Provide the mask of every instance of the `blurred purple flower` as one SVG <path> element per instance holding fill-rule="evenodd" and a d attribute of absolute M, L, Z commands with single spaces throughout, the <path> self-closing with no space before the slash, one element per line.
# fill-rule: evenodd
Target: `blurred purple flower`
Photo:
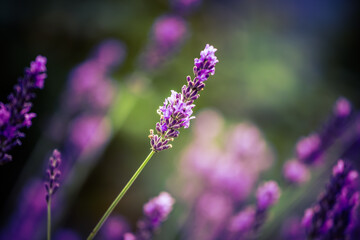
<path fill-rule="evenodd" d="M 148 240 L 152 239 L 155 231 L 159 229 L 160 225 L 165 221 L 172 210 L 175 200 L 169 193 L 165 192 L 161 192 L 158 196 L 151 199 L 143 206 L 144 217 L 137 222 L 137 226 L 138 228 L 136 234 L 133 234 L 129 232 L 124 234 L 123 237 L 124 240 L 134 240 L 132 239 L 141 240 Z"/>
<path fill-rule="evenodd" d="M 346 236 L 346 229 L 352 224 L 350 211 L 357 205 L 356 195 L 359 193 L 354 193 L 354 186 L 355 182 L 358 177 L 358 173 L 346 162 L 340 159 L 333 168 L 333 173 L 330 182 L 326 188 L 325 192 L 320 195 L 320 198 L 316 204 L 311 208 L 306 210 L 302 223 L 306 229 L 308 238 L 322 238 L 328 235 L 336 235 L 340 232 L 342 232 L 343 236 Z M 339 216 L 346 222 L 339 222 Z M 347 217 L 338 215 L 343 212 Z M 353 200 L 352 196 L 355 196 Z"/>
<path fill-rule="evenodd" d="M 69 134 L 69 140 L 74 147 L 83 155 L 88 155 L 97 151 L 106 141 L 110 135 L 110 125 L 107 119 L 99 115 L 91 116 L 93 115 L 85 115 L 79 117 L 75 119 L 70 127 Z"/>
<path fill-rule="evenodd" d="M 307 169 L 306 165 L 303 164 L 295 159 L 291 160 L 290 160 L 285 163 L 283 169 L 283 174 L 286 180 L 290 182 L 290 183 L 301 184 L 309 180 L 310 176 L 309 170 Z"/>
<path fill-rule="evenodd" d="M 200 196 L 196 202 L 192 211 L 189 218 L 188 222 L 189 226 L 187 239 L 210 240 L 214 239 L 218 239 L 219 235 L 223 232 L 224 228 L 226 227 L 227 221 L 231 216 L 234 209 L 234 204 L 232 198 L 220 192 L 216 192 L 216 190 L 213 191 L 207 191 Z"/>
<path fill-rule="evenodd" d="M 268 181 L 259 186 L 256 193 L 257 203 L 256 208 L 249 206 L 234 216 L 230 219 L 229 224 L 226 230 L 227 237 L 225 239 L 231 240 L 242 239 L 253 239 L 256 235 L 259 228 L 263 225 L 266 220 L 269 208 L 275 204 L 278 200 L 280 196 L 280 189 L 275 181 Z"/>
<path fill-rule="evenodd" d="M 334 212 L 331 223 L 331 227 L 328 232 L 326 239 L 341 239 L 345 236 L 349 235 L 349 231 L 355 226 L 357 212 L 356 211 L 360 203 L 360 193 L 358 190 L 357 192 L 351 191 L 347 188 L 344 188 L 341 193 L 339 197 L 338 201 L 334 208 Z"/>
<path fill-rule="evenodd" d="M 273 154 L 270 149 L 261 132 L 257 127 L 250 123 L 241 123 L 232 128 L 229 132 L 229 136 L 225 144 L 226 152 L 230 152 L 242 162 L 246 165 L 247 171 L 253 171 L 255 175 L 259 172 L 263 171 L 269 168 L 273 161 Z"/>
<path fill-rule="evenodd" d="M 339 98 L 336 102 L 334 106 L 333 115 L 329 119 L 320 131 L 300 140 L 296 146 L 296 150 L 297 158 L 304 163 L 309 165 L 316 164 L 320 162 L 327 149 L 333 144 L 336 139 L 340 137 L 349 125 L 351 121 L 352 117 L 352 111 L 350 102 L 344 98 Z"/>
<path fill-rule="evenodd" d="M 65 98 L 68 107 L 72 109 L 76 110 L 82 107 L 82 106 L 89 105 L 93 108 L 100 109 L 106 109 L 112 101 L 114 94 L 113 85 L 111 81 L 107 75 L 107 70 L 106 66 L 101 65 L 97 59 L 88 60 L 77 67 L 72 71 L 70 75 L 68 91 Z"/>
<path fill-rule="evenodd" d="M 157 197 L 153 198 L 148 202 L 144 205 L 143 210 L 145 217 L 150 221 L 152 226 L 156 229 L 161 223 L 161 222 L 165 221 L 172 210 L 173 205 L 175 201 L 168 192 L 161 192 Z"/>
<path fill-rule="evenodd" d="M 205 111 L 200 113 L 198 117 L 194 122 L 193 130 L 195 134 L 193 139 L 183 153 L 181 157 L 180 166 L 180 174 L 179 179 L 175 180 L 176 187 L 181 189 L 180 195 L 189 207 L 191 212 L 186 221 L 186 239 L 197 239 L 201 240 L 218 239 L 237 239 L 238 234 L 243 235 L 251 235 L 256 226 L 260 226 L 265 219 L 267 210 L 257 211 L 254 215 L 254 221 L 249 227 L 251 232 L 235 233 L 230 233 L 229 226 L 235 209 L 242 204 L 245 199 L 249 196 L 258 178 L 259 174 L 270 166 L 273 158 L 273 154 L 258 128 L 249 123 L 242 123 L 230 128 L 228 131 L 224 131 L 221 115 L 213 111 Z"/>
<path fill-rule="evenodd" d="M 211 187 L 214 189 L 217 189 L 224 192 L 232 197 L 234 201 L 240 201 L 245 199 L 250 193 L 256 181 L 257 177 L 256 173 L 252 172 L 252 170 L 245 164 L 230 156 L 225 155 L 218 159 L 216 165 L 212 166 L 212 170 L 211 174 L 207 176 Z"/>
<path fill-rule="evenodd" d="M 310 158 L 316 151 L 318 151 L 321 145 L 321 140 L 319 135 L 317 134 L 312 134 L 307 137 L 304 137 L 300 139 L 296 145 L 296 154 L 298 158 L 298 159 L 302 160 Z M 315 157 L 314 156 L 313 162 L 317 162 L 322 157 L 319 155 Z"/>
<path fill-rule="evenodd" d="M 122 239 L 123 235 L 129 231 L 130 229 L 128 222 L 121 216 L 110 216 L 102 228 L 100 233 L 101 235 L 101 239 L 106 240 L 115 240 Z"/>
<path fill-rule="evenodd" d="M 119 41 L 110 39 L 112 40 L 106 40 L 97 46 L 92 56 L 72 70 L 69 77 L 67 90 L 64 96 L 65 108 L 70 109 L 74 112 L 81 110 L 84 108 L 89 110 L 89 108 L 99 112 L 107 110 L 112 101 L 115 94 L 114 87 L 114 83 L 109 76 L 110 72 L 122 62 L 125 56 L 126 52 L 124 44 Z"/>
<path fill-rule="evenodd" d="M 352 110 L 351 103 L 345 98 L 341 97 L 336 101 L 333 112 L 334 112 L 334 115 L 340 118 L 344 118 L 350 115 L 350 114 Z"/>
<path fill-rule="evenodd" d="M 287 240 L 306 240 L 304 229 L 302 228 L 301 219 L 300 219 L 296 217 L 292 217 L 288 219 L 286 219 L 284 220 L 282 230 L 282 239 Z"/>
<path fill-rule="evenodd" d="M 46 214 L 46 206 L 44 196 L 46 193 L 43 185 L 43 181 L 39 179 L 34 179 L 29 181 L 23 189 L 23 191 L 20 197 L 19 196 L 17 207 L 11 217 L 7 224 L 0 232 L 0 239 L 11 239 L 22 240 L 37 239 L 41 233 L 44 229 L 42 226 L 45 226 Z"/>
<path fill-rule="evenodd" d="M 268 181 L 259 186 L 256 193 L 257 203 L 257 208 L 261 210 L 264 210 L 268 208 L 276 203 L 280 197 L 281 193 L 280 189 L 278 185 L 275 181 Z"/>
<path fill-rule="evenodd" d="M 230 239 L 235 238 L 241 238 L 241 235 L 248 233 L 253 227 L 255 223 L 256 211 L 256 210 L 253 206 L 249 206 L 231 218 L 228 229 L 230 233 Z"/>
<path fill-rule="evenodd" d="M 195 122 L 194 120 L 194 125 L 193 129 L 195 136 L 195 138 L 200 140 L 200 142 L 205 142 L 209 143 L 215 139 L 221 132 L 223 128 L 224 122 L 224 120 L 222 116 L 217 111 L 210 109 L 206 109 L 208 110 L 203 110 L 197 115 L 196 120 Z"/>
<path fill-rule="evenodd" d="M 130 233 L 125 233 L 123 237 L 123 240 L 137 240 L 136 236 L 134 234 Z"/>
<path fill-rule="evenodd" d="M 166 99 L 163 106 L 160 106 L 157 112 L 160 116 L 160 121 L 156 125 L 157 134 L 154 134 L 154 130 L 150 130 L 150 136 L 149 134 L 151 149 L 156 152 L 157 152 L 173 147 L 169 143 L 181 133 L 178 131 L 181 127 L 188 128 L 190 124 L 190 120 L 195 118 L 191 116 L 193 112 L 192 109 L 195 105 L 193 103 L 199 96 L 198 92 L 206 86 L 203 82 L 207 80 L 210 74 L 213 75 L 215 70 L 215 65 L 218 61 L 215 55 L 216 49 L 208 44 L 207 44 L 204 50 L 200 52 L 201 58 L 197 58 L 194 60 L 195 64 L 194 71 L 195 77 L 193 81 L 189 75 L 187 78 L 188 85 L 184 85 L 182 88 L 182 93 L 178 93 L 172 90 L 171 96 Z"/>
<path fill-rule="evenodd" d="M 1 165 L 12 160 L 12 156 L 8 153 L 15 145 L 21 145 L 21 138 L 25 137 L 25 134 L 21 131 L 24 127 L 29 128 L 32 124 L 32 119 L 37 115 L 30 112 L 32 105 L 31 101 L 35 96 L 35 89 L 42 89 L 44 85 L 44 81 L 47 76 L 46 73 L 46 58 L 39 55 L 34 61 L 30 63 L 30 68 L 25 69 L 25 76 L 19 79 L 17 84 L 14 88 L 14 92 L 9 95 L 7 104 L 0 102 L 0 165 Z"/>
<path fill-rule="evenodd" d="M 107 71 L 111 70 L 111 68 L 115 67 L 121 64 L 123 61 L 125 57 L 126 53 L 126 49 L 125 45 L 121 42 L 117 40 L 113 39 L 107 39 L 109 40 L 105 40 L 98 45 L 94 54 L 93 55 L 94 59 L 96 59 L 99 63 L 101 65 L 108 69 Z"/>
<path fill-rule="evenodd" d="M 163 48 L 172 48 L 180 44 L 184 39 L 186 35 L 187 31 L 187 26 L 185 21 L 180 17 L 173 15 L 165 15 L 167 16 L 162 16 L 158 18 L 154 24 L 153 29 L 153 37 L 156 45 L 160 45 Z"/>
<path fill-rule="evenodd" d="M 60 185 L 59 182 L 59 178 L 61 173 L 59 169 L 59 167 L 61 163 L 61 155 L 59 151 L 55 149 L 52 154 L 52 155 L 49 160 L 49 165 L 47 171 L 46 169 L 47 178 L 45 184 L 46 192 L 47 190 L 46 197 L 46 202 L 49 202 L 50 199 L 55 192 L 56 192 Z"/>
<path fill-rule="evenodd" d="M 169 59 L 181 46 L 185 40 L 188 34 L 188 27 L 185 20 L 179 16 L 173 15 L 163 15 L 156 19 L 153 25 L 150 38 L 150 41 L 140 59 L 141 63 L 145 69 L 150 70 L 155 69 L 159 67 Z"/>

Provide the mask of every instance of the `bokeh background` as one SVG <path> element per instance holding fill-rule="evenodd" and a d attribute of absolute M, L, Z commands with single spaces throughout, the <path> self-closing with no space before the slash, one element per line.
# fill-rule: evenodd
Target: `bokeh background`
<path fill-rule="evenodd" d="M 64 93 L 72 69 L 89 57 L 99 43 L 109 38 L 121 41 L 127 50 L 122 63 L 112 71 L 111 77 L 120 89 L 132 88 L 130 81 L 135 77 L 141 78 L 139 87 L 127 97 L 128 91 L 120 92 L 119 104 L 112 106 L 118 111 L 112 110 L 122 122 L 111 135 L 111 139 L 96 156 L 99 160 L 78 192 L 56 226 L 74 229 L 85 237 L 108 206 L 149 152 L 148 131 L 158 121 L 157 108 L 169 94 L 171 89 L 178 90 L 185 82 L 185 77 L 192 74 L 193 60 L 208 42 L 217 48 L 218 63 L 215 76 L 210 79 L 195 108 L 195 115 L 202 109 L 211 108 L 221 112 L 228 125 L 248 120 L 260 128 L 275 154 L 275 160 L 270 170 L 261 175 L 261 179 L 274 179 L 281 182 L 281 170 L 283 162 L 293 156 L 294 146 L 300 136 L 306 135 L 319 128 L 332 110 L 333 104 L 340 95 L 349 99 L 355 108 L 360 106 L 359 55 L 360 3 L 355 0 L 342 1 L 336 0 L 303 1 L 283 0 L 260 1 L 254 0 L 221 0 L 201 1 L 192 11 L 179 14 L 187 23 L 187 34 L 175 51 L 165 59 L 163 65 L 145 71 L 140 58 L 152 39 L 151 30 L 158 17 L 175 12 L 171 2 L 165 0 L 91 1 L 4 1 L 0 3 L 1 49 L 3 61 L 1 65 L 0 101 L 4 101 L 26 66 L 40 53 L 48 58 L 48 76 L 44 90 L 38 93 L 33 109 L 38 115 L 32 127 L 28 130 L 22 146 L 13 151 L 15 161 L 0 168 L 0 226 L 5 226 L 12 213 L 16 210 L 22 188 L 31 176 L 43 176 L 44 165 L 40 162 L 48 157 L 53 147 L 60 147 L 53 142 L 39 143 L 48 133 L 64 101 Z M 156 154 L 114 212 L 126 217 L 134 228 L 137 220 L 142 214 L 142 205 L 150 198 L 162 191 L 176 192 L 171 186 L 169 179 L 177 174 L 179 157 L 187 144 L 191 141 L 192 129 L 181 130 L 181 135 L 174 143 L 172 149 Z M 156 239 L 176 239 L 182 208 L 175 205 L 175 210 L 158 235 Z M 299 207 L 298 212 L 303 211 L 315 198 L 324 183 L 320 181 L 318 189 L 304 205 Z M 274 237 L 281 229 L 281 223 L 272 225 L 268 235 Z M 40 159 L 29 166 L 29 160 Z"/>

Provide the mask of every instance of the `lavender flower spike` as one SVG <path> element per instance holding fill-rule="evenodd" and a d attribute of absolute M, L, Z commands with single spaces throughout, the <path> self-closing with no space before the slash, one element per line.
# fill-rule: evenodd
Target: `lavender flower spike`
<path fill-rule="evenodd" d="M 46 200 L 48 203 L 51 197 L 56 191 L 59 187 L 59 183 L 58 181 L 61 173 L 59 169 L 59 167 L 61 163 L 61 155 L 59 151 L 55 149 L 52 155 L 49 160 L 49 166 L 46 172 L 47 174 L 47 180 L 45 184 L 45 187 L 47 192 L 46 196 Z"/>
<path fill-rule="evenodd" d="M 257 200 L 257 207 L 259 210 L 263 210 L 268 209 L 268 208 L 276 203 L 280 197 L 281 191 L 278 185 L 275 181 L 268 181 L 261 185 L 257 190 L 256 196 Z"/>
<path fill-rule="evenodd" d="M 45 184 L 45 187 L 47 192 L 46 196 L 47 208 L 47 240 L 51 240 L 51 199 L 53 195 L 59 187 L 59 183 L 58 180 L 60 176 L 61 172 L 60 173 L 59 167 L 61 163 L 61 155 L 59 151 L 55 149 L 52 155 L 49 160 L 49 166 L 46 172 L 47 174 L 47 180 Z"/>
<path fill-rule="evenodd" d="M 35 96 L 34 89 L 42 89 L 44 85 L 44 81 L 47 76 L 46 73 L 46 63 L 47 59 L 41 55 L 37 56 L 35 61 L 31 62 L 30 68 L 25 69 L 25 76 L 19 79 L 17 84 L 14 88 L 14 92 L 9 95 L 7 104 L 0 102 L 0 165 L 1 165 L 12 160 L 12 156 L 8 153 L 15 145 L 21 145 L 20 139 L 26 135 L 21 131 L 24 127 L 29 128 L 32 124 L 31 120 L 37 115 L 30 112 L 32 105 L 31 101 Z"/>
<path fill-rule="evenodd" d="M 340 159 L 333 169 L 333 175 L 324 193 L 321 194 L 317 203 L 311 208 L 306 210 L 304 217 L 302 222 L 307 231 L 307 235 L 309 239 L 346 239 L 346 231 L 353 222 L 352 215 L 353 209 L 355 209 L 359 202 L 358 191 L 356 194 L 354 190 L 354 185 L 359 174 L 346 162 Z M 337 238 L 334 236 L 339 236 L 341 234 L 344 238 Z"/>
<path fill-rule="evenodd" d="M 217 57 L 214 55 L 217 49 L 212 46 L 207 44 L 204 50 L 200 54 L 200 58 L 196 58 L 194 61 L 194 74 L 195 76 L 192 80 L 190 76 L 187 77 L 187 84 L 182 87 L 181 94 L 173 90 L 171 92 L 171 96 L 166 99 L 163 105 L 157 111 L 160 116 L 160 120 L 156 125 L 157 134 L 154 134 L 154 130 L 150 130 L 150 136 L 149 134 L 151 148 L 155 153 L 173 147 L 169 143 L 180 134 L 179 130 L 181 127 L 188 128 L 190 124 L 190 120 L 196 117 L 191 116 L 193 112 L 194 102 L 199 96 L 199 91 L 203 90 L 205 86 L 204 82 L 208 79 L 210 75 L 214 75 L 215 71 L 215 66 L 218 61 Z"/>
<path fill-rule="evenodd" d="M 124 238 L 127 239 L 148 240 L 152 239 L 154 232 L 159 229 L 160 225 L 165 221 L 172 210 L 175 201 L 169 193 L 165 192 L 161 192 L 158 196 L 151 199 L 144 205 L 143 209 L 144 217 L 137 223 L 138 229 L 137 233 L 134 235 L 130 233 L 125 234 Z"/>

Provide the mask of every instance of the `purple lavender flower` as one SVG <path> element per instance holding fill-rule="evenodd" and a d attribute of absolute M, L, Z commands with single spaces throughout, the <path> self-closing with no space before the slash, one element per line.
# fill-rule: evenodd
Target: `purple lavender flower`
<path fill-rule="evenodd" d="M 161 222 L 165 221 L 172 210 L 173 205 L 175 201 L 168 192 L 161 192 L 158 196 L 152 199 L 144 205 L 143 210 L 144 214 L 149 221 L 150 219 L 150 221 L 154 228 L 158 227 L 159 226 Z"/>
<path fill-rule="evenodd" d="M 344 98 L 339 98 L 336 102 L 334 107 L 333 114 L 328 121 L 323 127 L 319 133 L 315 133 L 305 138 L 303 138 L 297 143 L 296 150 L 297 158 L 304 163 L 309 165 L 319 163 L 321 160 L 325 152 L 334 142 L 338 138 L 342 135 L 351 121 L 352 115 L 351 113 L 352 111 L 350 102 Z"/>
<path fill-rule="evenodd" d="M 47 174 L 47 180 L 45 184 L 45 187 L 47 192 L 46 196 L 46 200 L 48 203 L 50 199 L 55 192 L 56 192 L 60 185 L 59 184 L 59 180 L 58 182 L 61 173 L 59 169 L 59 167 L 61 163 L 61 155 L 59 151 L 55 149 L 52 155 L 49 160 L 49 166 L 46 172 Z"/>
<path fill-rule="evenodd" d="M 95 152 L 106 142 L 110 135 L 110 125 L 107 118 L 103 117 L 100 115 L 85 115 L 77 118 L 73 121 L 70 127 L 69 142 L 80 152 L 85 156 Z"/>
<path fill-rule="evenodd" d="M 123 235 L 129 231 L 130 229 L 129 225 L 125 219 L 121 216 L 111 216 L 106 222 L 101 230 L 100 235 L 101 233 L 101 239 L 108 240 L 113 240 L 122 239 Z"/>
<path fill-rule="evenodd" d="M 149 43 L 145 50 L 140 59 L 141 63 L 145 69 L 150 70 L 155 69 L 159 67 L 175 53 L 181 46 L 185 40 L 188 34 L 188 27 L 185 20 L 182 17 L 174 15 L 165 15 L 159 17 L 155 22 L 152 29 Z"/>
<path fill-rule="evenodd" d="M 30 179 L 27 183 L 18 199 L 17 207 L 11 217 L 7 222 L 0 231 L 0 239 L 14 239 L 19 240 L 38 239 L 40 234 L 42 230 L 41 226 L 45 226 L 46 212 L 46 206 L 44 203 L 44 198 L 45 190 L 43 185 L 43 181 L 39 179 Z"/>
<path fill-rule="evenodd" d="M 124 59 L 126 54 L 126 49 L 125 45 L 121 42 L 117 40 L 113 39 L 107 39 L 102 42 L 98 45 L 94 54 L 93 55 L 95 59 L 99 62 L 99 64 L 110 70 L 114 67 L 115 67 L 121 64 L 121 63 Z"/>
<path fill-rule="evenodd" d="M 259 187 L 258 188 L 256 193 L 257 203 L 257 208 L 261 210 L 264 210 L 268 208 L 276 203 L 280 197 L 281 192 L 279 187 L 275 181 L 269 181 L 264 183 Z"/>
<path fill-rule="evenodd" d="M 359 205 L 360 201 L 360 193 L 358 192 L 348 191 L 350 189 L 344 188 L 339 197 L 337 204 L 334 209 L 334 212 L 331 223 L 331 227 L 328 232 L 324 239 L 344 239 L 344 236 L 347 236 L 352 227 L 354 227 L 356 219 L 356 210 Z"/>
<path fill-rule="evenodd" d="M 317 134 L 312 134 L 308 136 L 301 138 L 297 144 L 296 145 L 296 154 L 299 160 L 310 159 L 308 158 L 312 157 L 312 161 L 317 161 L 321 158 L 321 154 L 314 157 L 312 155 L 319 150 L 319 149 L 321 145 L 321 140 L 319 135 Z"/>
<path fill-rule="evenodd" d="M 345 236 L 346 229 L 351 223 L 350 213 L 358 201 L 356 198 L 357 192 L 354 196 L 354 185 L 355 181 L 358 177 L 358 173 L 346 162 L 339 160 L 333 169 L 333 174 L 325 192 L 320 197 L 316 205 L 306 211 L 303 220 L 303 224 L 307 231 L 307 237 L 313 239 L 322 238 L 327 235 L 336 235 L 340 232 Z"/>
<path fill-rule="evenodd" d="M 345 98 L 341 97 L 336 101 L 333 112 L 334 112 L 334 115 L 340 118 L 344 118 L 349 116 L 351 114 L 352 108 L 350 102 Z"/>
<path fill-rule="evenodd" d="M 144 205 L 143 209 L 144 217 L 140 220 L 139 220 L 137 224 L 138 230 L 136 234 L 128 233 L 124 234 L 124 239 L 128 239 L 131 240 L 135 239 L 140 240 L 148 240 L 152 239 L 153 234 L 167 218 L 171 211 L 172 211 L 173 205 L 175 201 L 168 192 L 161 192 L 158 196 L 151 199 Z"/>
<path fill-rule="evenodd" d="M 248 207 L 237 214 L 230 220 L 229 227 L 228 229 L 230 234 L 229 238 L 232 239 L 241 239 L 245 237 L 252 229 L 255 223 L 256 211 L 256 209 L 252 206 Z"/>
<path fill-rule="evenodd" d="M 180 44 L 183 40 L 185 36 L 187 31 L 187 27 L 185 21 L 180 17 L 173 15 L 166 15 L 168 16 L 163 16 L 157 19 L 153 27 L 153 37 L 156 44 L 161 46 L 163 48 L 171 48 Z"/>
<path fill-rule="evenodd" d="M 123 236 L 123 240 L 137 240 L 136 236 L 134 234 L 130 233 L 125 233 Z"/>
<path fill-rule="evenodd" d="M 98 45 L 95 49 L 91 57 L 74 68 L 70 74 L 68 82 L 68 88 L 63 97 L 65 105 L 63 107 L 67 111 L 72 110 L 73 112 L 80 111 L 84 108 L 99 112 L 106 111 L 111 103 L 115 94 L 113 80 L 109 77 L 109 73 L 122 62 L 125 57 L 126 51 L 123 43 L 119 41 L 110 39 L 111 40 L 106 40 Z"/>
<path fill-rule="evenodd" d="M 303 164 L 295 159 L 292 160 L 288 161 L 287 161 L 284 166 L 283 169 L 283 174 L 286 180 L 290 182 L 291 183 L 300 184 L 305 182 L 309 180 L 310 176 L 309 170 L 307 169 L 306 165 Z"/>
<path fill-rule="evenodd" d="M 25 69 L 25 76 L 19 79 L 18 83 L 14 88 L 14 92 L 8 96 L 8 103 L 6 104 L 0 102 L 0 165 L 12 160 L 12 156 L 8 153 L 15 145 L 21 145 L 21 138 L 25 137 L 25 134 L 21 131 L 24 127 L 29 128 L 32 124 L 32 119 L 37 115 L 30 112 L 32 105 L 31 101 L 35 96 L 35 89 L 42 89 L 44 85 L 44 81 L 46 77 L 46 58 L 39 55 L 36 60 L 30 63 L 30 68 Z"/>
<path fill-rule="evenodd" d="M 306 239 L 304 231 L 303 227 L 302 229 L 301 219 L 297 217 L 290 217 L 283 222 L 282 231 L 281 230 L 282 239 L 287 240 L 304 240 Z"/>
<path fill-rule="evenodd" d="M 280 197 L 281 192 L 278 184 L 274 181 L 268 181 L 259 186 L 256 193 L 257 203 L 256 208 L 250 206 L 233 217 L 230 221 L 229 226 L 227 230 L 227 239 L 233 240 L 240 239 L 253 239 L 256 234 L 258 230 L 264 223 L 266 219 L 268 212 L 269 208 L 277 202 Z"/>
<path fill-rule="evenodd" d="M 234 204 L 231 197 L 221 192 L 217 192 L 216 190 L 209 190 L 204 193 L 200 196 L 195 204 L 193 212 L 189 219 L 191 224 L 191 228 L 189 232 L 187 239 L 205 239 L 212 240 L 216 239 L 222 232 L 227 225 L 227 221 L 231 216 L 234 209 Z"/>
<path fill-rule="evenodd" d="M 193 102 L 200 96 L 199 93 L 205 86 L 204 80 L 205 82 L 210 75 L 214 75 L 215 71 L 215 65 L 218 61 L 215 55 L 216 49 L 208 44 L 207 44 L 204 50 L 200 53 L 200 59 L 196 58 L 194 70 L 195 77 L 193 81 L 189 75 L 187 78 L 188 85 L 183 85 L 181 94 L 172 90 L 171 96 L 166 99 L 163 106 L 160 106 L 157 112 L 160 116 L 160 120 L 156 125 L 157 134 L 154 134 L 154 130 L 150 130 L 150 139 L 151 149 L 156 152 L 157 152 L 173 147 L 168 143 L 180 134 L 179 130 L 181 127 L 188 128 L 190 124 L 190 120 L 195 118 L 191 116 L 193 112 L 192 110 L 194 106 Z"/>

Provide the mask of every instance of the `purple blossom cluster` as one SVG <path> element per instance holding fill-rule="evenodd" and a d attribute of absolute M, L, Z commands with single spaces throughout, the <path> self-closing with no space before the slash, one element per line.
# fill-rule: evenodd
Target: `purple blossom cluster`
<path fill-rule="evenodd" d="M 140 60 L 142 65 L 145 70 L 152 70 L 160 67 L 164 62 L 168 61 L 171 56 L 178 50 L 185 41 L 188 35 L 188 27 L 186 21 L 180 16 L 173 14 L 167 14 L 157 18 L 154 23 L 151 32 L 150 40 L 146 49 L 142 55 Z"/>
<path fill-rule="evenodd" d="M 113 99 L 115 94 L 114 89 L 114 83 L 109 76 L 110 72 L 122 62 L 126 54 L 126 51 L 123 43 L 116 40 L 110 39 L 104 41 L 97 46 L 90 57 L 72 70 L 69 77 L 67 89 L 63 98 L 65 104 L 64 108 L 72 110 L 73 112 L 87 110 L 89 108 L 98 112 L 106 111 Z"/>
<path fill-rule="evenodd" d="M 318 163 L 322 158 L 325 152 L 334 142 L 338 138 L 342 135 L 345 130 L 349 125 L 351 119 L 352 113 L 351 115 L 352 110 L 350 102 L 344 98 L 339 98 L 336 102 L 333 110 L 333 114 L 320 132 L 311 134 L 307 137 L 300 139 L 296 146 L 296 153 L 298 160 L 304 163 L 309 165 Z"/>
<path fill-rule="evenodd" d="M 106 240 L 123 240 L 124 238 L 124 234 L 128 233 L 130 231 L 130 227 L 126 219 L 123 217 L 119 215 L 114 215 L 109 217 L 102 228 L 100 233 L 101 239 Z"/>
<path fill-rule="evenodd" d="M 37 179 L 28 180 L 27 185 L 25 185 L 21 194 L 18 199 L 17 206 L 18 206 L 6 223 L 0 230 L 0 239 L 13 239 L 22 240 L 35 239 L 39 239 L 43 229 L 38 226 L 45 226 L 46 221 L 46 205 L 44 200 L 44 196 L 46 192 L 43 181 Z"/>
<path fill-rule="evenodd" d="M 59 180 L 61 173 L 59 169 L 61 162 L 61 155 L 59 151 L 55 149 L 52 154 L 52 155 L 49 160 L 49 165 L 47 170 L 46 171 L 46 178 L 45 187 L 47 192 L 46 197 L 46 202 L 49 202 L 50 199 L 55 192 L 56 192 L 60 185 Z"/>
<path fill-rule="evenodd" d="M 190 76 L 187 77 L 187 85 L 182 86 L 182 92 L 178 93 L 172 90 L 171 92 L 171 96 L 166 99 L 163 106 L 160 106 L 157 112 L 160 116 L 160 120 L 156 125 L 157 134 L 154 134 L 154 130 L 150 130 L 150 139 L 151 149 L 156 152 L 157 152 L 173 147 L 168 143 L 180 134 L 179 130 L 181 127 L 188 128 L 190 124 L 190 120 L 195 118 L 191 116 L 193 112 L 194 102 L 199 96 L 199 91 L 203 90 L 205 86 L 204 82 L 208 79 L 210 75 L 214 75 L 215 71 L 215 66 L 218 61 L 217 57 L 214 55 L 217 49 L 212 46 L 207 44 L 204 50 L 200 52 L 200 58 L 195 58 L 194 74 L 195 76 L 192 80 Z"/>
<path fill-rule="evenodd" d="M 128 223 L 123 217 L 119 216 L 113 216 L 108 219 L 101 231 L 101 235 L 102 239 L 107 240 L 113 240 L 117 239 L 124 240 L 148 240 L 153 239 L 154 234 L 160 227 L 163 222 L 167 219 L 173 208 L 175 201 L 173 197 L 169 193 L 165 192 L 161 192 L 159 195 L 149 200 L 143 207 L 143 216 L 137 223 L 137 229 L 135 233 L 130 232 L 130 228 Z"/>
<path fill-rule="evenodd" d="M 44 81 L 47 76 L 46 73 L 46 64 L 47 60 L 45 57 L 38 55 L 34 61 L 30 63 L 30 68 L 26 68 L 24 77 L 18 80 L 18 84 L 14 86 L 14 92 L 9 95 L 7 105 L 0 101 L 0 165 L 8 162 L 12 160 L 12 156 L 8 152 L 17 145 L 21 145 L 21 138 L 25 137 L 25 135 L 22 131 L 23 128 L 29 128 L 32 124 L 32 120 L 37 114 L 30 112 L 32 107 L 31 99 L 35 98 L 35 89 L 42 89 L 44 85 Z"/>
<path fill-rule="evenodd" d="M 307 166 L 315 165 L 321 163 L 326 152 L 331 146 L 345 131 L 345 130 L 351 126 L 352 114 L 352 108 L 350 102 L 341 96 L 335 103 L 333 110 L 333 114 L 327 122 L 319 132 L 310 134 L 309 136 L 301 138 L 296 145 L 296 158 L 288 161 L 284 164 L 283 173 L 284 178 L 289 182 L 295 184 L 301 184 L 307 182 L 310 178 L 310 174 Z"/>
<path fill-rule="evenodd" d="M 242 123 L 232 126 L 227 129 L 224 128 L 224 120 L 218 112 L 211 110 L 207 110 L 200 113 L 197 117 L 192 128 L 194 132 L 193 139 L 185 150 L 181 157 L 179 170 L 180 174 L 172 183 L 174 189 L 181 189 L 180 197 L 186 204 L 191 212 L 186 221 L 185 239 L 225 239 L 230 234 L 228 229 L 231 224 L 228 220 L 233 218 L 237 213 L 237 209 L 243 206 L 253 189 L 257 181 L 259 174 L 270 167 L 273 159 L 273 153 L 258 128 L 249 123 Z M 243 214 L 243 218 L 239 216 L 239 221 L 245 221 L 247 214 Z M 252 212 L 257 213 L 254 207 Z"/>
<path fill-rule="evenodd" d="M 359 204 L 359 191 L 356 191 L 356 181 L 358 177 L 358 172 L 353 169 L 350 164 L 340 159 L 333 168 L 333 173 L 330 181 L 326 188 L 325 192 L 321 194 L 319 200 L 313 207 L 306 210 L 303 218 L 302 223 L 306 230 L 308 238 L 313 239 L 346 239 L 346 237 L 349 233 L 349 229 L 354 225 L 356 218 L 355 220 L 356 209 Z"/>
<path fill-rule="evenodd" d="M 256 192 L 256 196 L 257 202 L 256 207 L 252 206 L 249 206 L 244 209 L 231 218 L 228 229 L 228 237 L 225 239 L 253 239 L 257 232 L 259 228 L 263 225 L 265 221 L 270 207 L 277 203 L 281 195 L 281 191 L 278 185 L 275 181 L 268 181 L 259 186 Z"/>

